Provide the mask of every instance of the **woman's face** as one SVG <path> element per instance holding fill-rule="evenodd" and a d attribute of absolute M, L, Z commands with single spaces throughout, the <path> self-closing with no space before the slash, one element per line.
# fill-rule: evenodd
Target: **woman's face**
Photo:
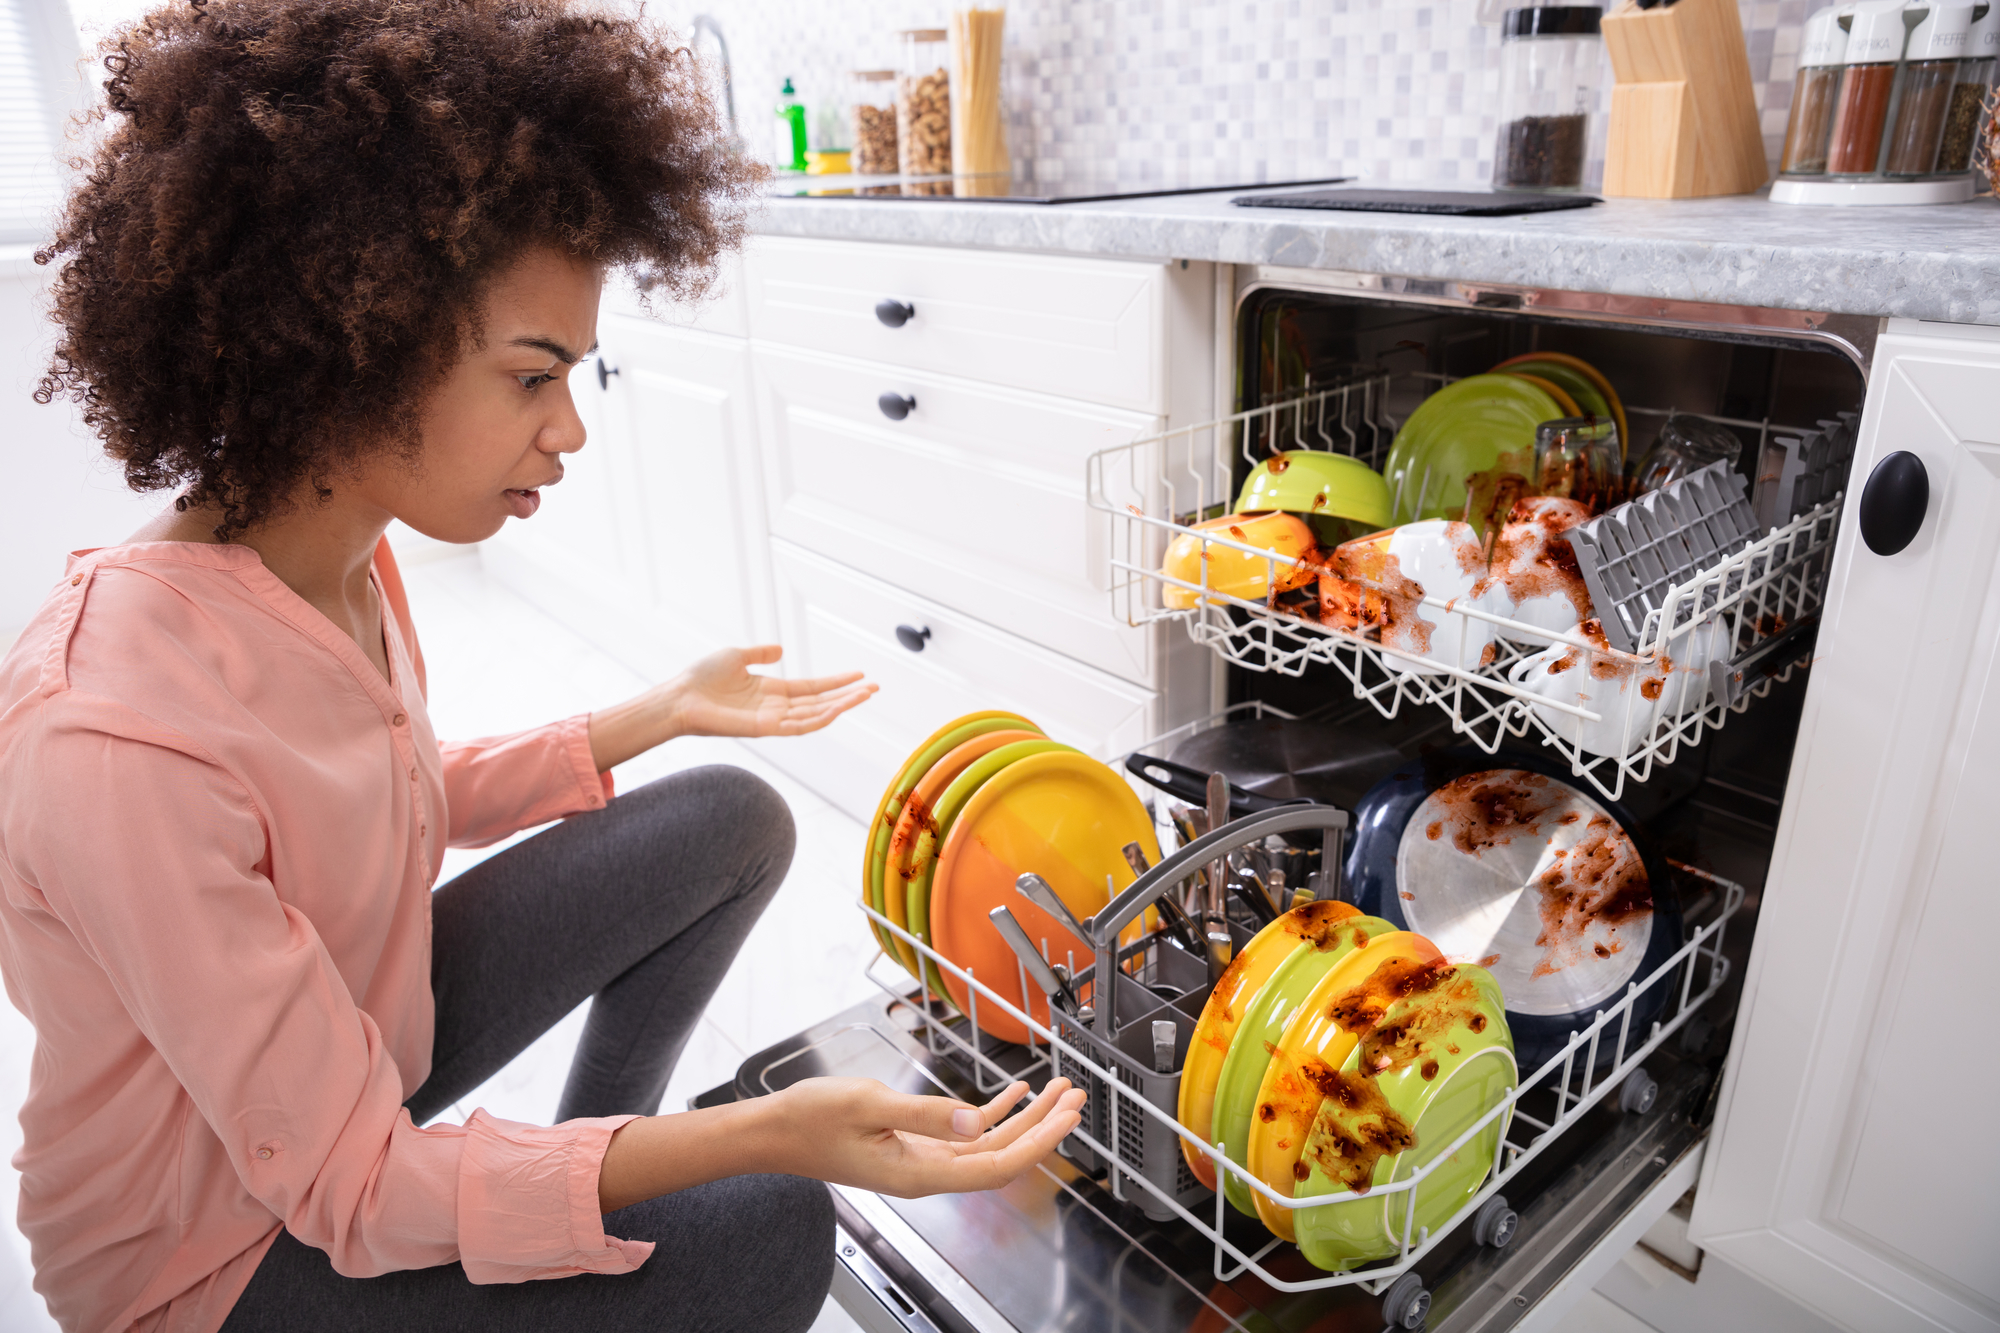
<path fill-rule="evenodd" d="M 578 363 L 593 351 L 602 275 L 599 269 L 553 249 L 533 249 L 493 281 L 488 293 L 480 342 L 469 349 L 422 405 L 422 452 L 417 466 L 386 457 L 359 481 L 365 497 L 422 534 L 450 543 L 473 543 L 493 535 L 509 516 L 526 519 L 539 508 L 541 488 L 562 479 L 562 455 L 582 448 L 586 434 L 572 399 L 570 378 Z"/>

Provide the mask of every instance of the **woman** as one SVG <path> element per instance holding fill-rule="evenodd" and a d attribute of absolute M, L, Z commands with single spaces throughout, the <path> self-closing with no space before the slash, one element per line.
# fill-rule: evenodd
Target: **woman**
<path fill-rule="evenodd" d="M 474 542 L 529 516 L 584 438 L 567 381 L 591 349 L 603 274 L 640 266 L 658 292 L 691 295 L 739 230 L 753 174 L 725 151 L 686 58 L 638 25 L 549 3 L 449 0 L 217 0 L 160 10 L 116 41 L 105 103 L 113 120 L 51 246 L 62 339 L 42 394 L 71 393 L 138 488 L 178 487 L 174 508 L 122 546 L 81 553 L 0 667 L 0 967 L 39 1039 L 23 1124 L 21 1216 L 48 1306 L 67 1330 L 805 1328 L 823 1300 L 832 1261 L 828 1180 L 899 1194 L 996 1187 L 1027 1169 L 1077 1123 L 1081 1095 L 1058 1081 L 1005 1124 L 1023 1086 L 980 1108 L 855 1080 L 814 1080 L 745 1105 L 657 1116 L 673 1058 L 790 860 L 791 820 L 769 788 L 733 768 L 698 769 L 614 798 L 608 770 L 676 734 L 785 735 L 820 728 L 873 692 L 854 675 L 793 683 L 749 673 L 777 648 L 722 653 L 627 704 L 520 734 L 439 747 L 425 719 L 422 660 L 382 532 L 392 518 L 443 541 Z M 428 1123 L 584 998 L 595 997 L 554 1126 Z M 556 825 L 431 892 L 438 854 L 558 818 Z"/>

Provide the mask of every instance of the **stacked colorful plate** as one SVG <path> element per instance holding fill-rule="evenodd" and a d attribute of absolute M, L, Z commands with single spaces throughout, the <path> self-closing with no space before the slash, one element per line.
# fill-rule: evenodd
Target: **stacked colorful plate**
<path fill-rule="evenodd" d="M 1089 945 L 1014 890 L 1019 875 L 1033 871 L 1049 883 L 1077 919 L 1089 918 L 1135 877 L 1121 849 L 1136 841 L 1152 863 L 1161 859 L 1150 816 L 1127 782 L 1111 768 L 1045 736 L 1030 721 L 1008 712 L 970 714 L 941 729 L 916 749 L 886 793 L 870 830 L 863 870 L 864 898 L 876 911 L 1046 1024 L 1050 1021 L 1044 996 L 1022 993 L 1018 962 L 989 919 L 991 908 L 1005 904 L 1053 962 L 1087 953 Z M 967 983 L 923 960 L 914 947 L 877 927 L 885 951 L 964 1012 L 975 1012 L 980 1029 L 1004 1041 L 1026 1041 L 1026 1025 L 989 1003 L 974 1007 Z"/>
<path fill-rule="evenodd" d="M 1517 1080 L 1500 987 L 1481 967 L 1449 963 L 1431 941 L 1342 904 L 1314 902 L 1286 913 L 1243 948 L 1210 999 L 1195 1029 L 1180 1088 L 1179 1118 L 1282 1197 L 1326 1197 L 1326 1204 L 1298 1210 L 1276 1206 L 1228 1172 L 1220 1183 L 1233 1207 L 1260 1220 L 1322 1268 L 1339 1271 L 1396 1253 L 1411 1203 L 1405 1193 L 1374 1193 L 1430 1164 L 1481 1117 L 1505 1100 Z M 1435 1230 L 1475 1195 L 1488 1173 L 1505 1126 L 1503 1112 L 1415 1187 L 1415 1225 Z M 1217 1175 L 1205 1155 L 1184 1144 L 1190 1168 L 1208 1184 Z"/>

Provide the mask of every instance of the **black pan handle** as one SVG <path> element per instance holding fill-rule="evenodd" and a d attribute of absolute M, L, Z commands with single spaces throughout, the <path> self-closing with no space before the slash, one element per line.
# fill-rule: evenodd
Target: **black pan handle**
<path fill-rule="evenodd" d="M 1199 808 L 1206 808 L 1208 774 L 1174 761 L 1134 753 L 1126 758 L 1127 771 L 1152 786 Z M 1283 799 L 1266 796 L 1240 789 L 1231 784 L 1230 809 L 1232 818 L 1298 803 L 1297 799 Z"/>
<path fill-rule="evenodd" d="M 1859 528 L 1866 546 L 1878 556 L 1891 556 L 1905 549 L 1917 537 L 1927 512 L 1929 492 L 1927 470 L 1916 454 L 1899 450 L 1882 459 L 1871 472 L 1861 495 L 1858 516 Z"/>

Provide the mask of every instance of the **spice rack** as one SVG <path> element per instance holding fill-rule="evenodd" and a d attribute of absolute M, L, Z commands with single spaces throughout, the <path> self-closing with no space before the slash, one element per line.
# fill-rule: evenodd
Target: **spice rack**
<path fill-rule="evenodd" d="M 1376 374 L 1098 452 L 1087 463 L 1087 499 L 1101 522 L 1113 616 L 1133 626 L 1179 620 L 1193 640 L 1242 669 L 1299 676 L 1312 666 L 1330 667 L 1386 718 L 1408 703 L 1441 708 L 1459 735 L 1489 754 L 1511 739 L 1533 739 L 1562 756 L 1572 772 L 1611 800 L 1770 692 L 1809 655 L 1843 497 L 1840 493 L 1666 588 L 1639 629 L 1634 652 L 1426 595 L 1416 613 L 1431 626 L 1425 652 L 1383 644 L 1378 630 L 1349 630 L 1210 588 L 1204 557 L 1198 582 L 1173 578 L 1160 570 L 1167 545 L 1178 536 L 1266 561 L 1266 587 L 1278 586 L 1295 562 L 1192 524 L 1228 510 L 1241 467 L 1255 466 L 1275 450 L 1313 449 L 1353 455 L 1379 469 L 1399 423 L 1445 376 Z M 1578 671 L 1569 681 L 1614 681 L 1582 703 L 1560 697 L 1524 663 L 1554 647 Z M 1754 449 L 1793 429 L 1779 423 L 1710 416 L 1721 424 L 1755 431 Z M 1183 589 L 1189 609 L 1168 609 L 1161 597 L 1167 587 Z M 1667 410 L 1626 404 L 1628 416 L 1666 417 Z"/>

